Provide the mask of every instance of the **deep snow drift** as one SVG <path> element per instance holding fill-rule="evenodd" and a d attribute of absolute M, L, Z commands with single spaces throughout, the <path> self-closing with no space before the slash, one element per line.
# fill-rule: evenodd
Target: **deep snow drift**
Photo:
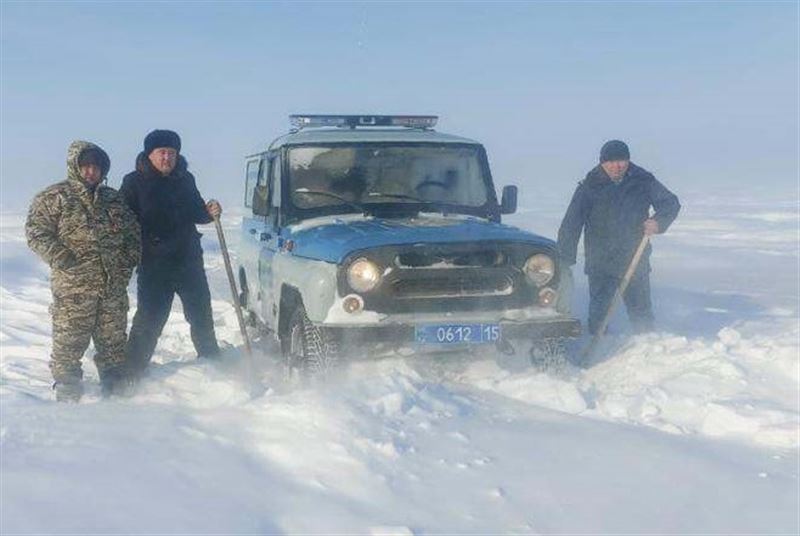
<path fill-rule="evenodd" d="M 84 360 L 89 394 L 78 406 L 57 405 L 50 390 L 47 269 L 26 249 L 22 229 L 24 214 L 4 215 L 0 221 L 0 300 L 2 357 L 0 395 L 0 533 L 300 533 L 422 534 L 439 532 L 616 533 L 798 533 L 798 450 L 800 446 L 800 355 L 798 317 L 798 215 L 795 203 L 707 198 L 687 205 L 668 235 L 656 237 L 652 283 L 660 332 L 629 338 L 624 314 L 616 317 L 611 335 L 589 368 L 542 374 L 524 368 L 518 359 L 495 360 L 491 355 L 416 357 L 352 362 L 325 385 L 290 387 L 283 383 L 273 343 L 259 341 L 259 368 L 270 391 L 256 400 L 248 398 L 237 370 L 241 341 L 213 231 L 204 240 L 219 339 L 232 344 L 222 365 L 196 361 L 178 301 L 160 341 L 151 375 L 132 400 L 101 401 L 90 350 Z M 522 211 L 508 221 L 552 237 L 563 209 L 559 199 L 543 211 Z M 585 277 L 576 270 L 576 313 L 585 316 Z M 229 242 L 235 251 L 237 217 L 225 214 Z"/>

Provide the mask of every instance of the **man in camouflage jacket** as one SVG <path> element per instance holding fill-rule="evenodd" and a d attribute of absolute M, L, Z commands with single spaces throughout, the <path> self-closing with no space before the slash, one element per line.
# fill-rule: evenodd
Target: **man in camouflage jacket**
<path fill-rule="evenodd" d="M 99 146 L 83 141 L 75 141 L 69 146 L 67 164 L 67 179 L 49 187 L 37 195 L 31 204 L 26 224 L 26 234 L 29 247 L 51 267 L 53 346 L 50 365 L 56 387 L 56 398 L 61 401 L 78 401 L 83 393 L 81 359 L 92 338 L 96 349 L 95 361 L 100 377 L 104 395 L 123 394 L 129 385 L 124 356 L 128 306 L 127 286 L 134 268 L 139 262 L 141 245 L 140 228 L 135 216 L 115 190 L 102 184 L 110 167 L 109 157 Z"/>

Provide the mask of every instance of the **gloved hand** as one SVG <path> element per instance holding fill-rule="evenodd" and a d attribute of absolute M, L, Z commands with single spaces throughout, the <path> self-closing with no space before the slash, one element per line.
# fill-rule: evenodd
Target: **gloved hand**
<path fill-rule="evenodd" d="M 206 204 L 206 209 L 210 217 L 214 219 L 218 218 L 222 212 L 222 208 L 220 204 L 217 200 L 211 199 Z"/>

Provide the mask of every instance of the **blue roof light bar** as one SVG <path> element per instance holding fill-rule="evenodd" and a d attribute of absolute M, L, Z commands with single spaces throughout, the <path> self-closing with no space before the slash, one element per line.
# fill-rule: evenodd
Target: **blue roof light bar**
<path fill-rule="evenodd" d="M 427 129 L 433 128 L 438 120 L 438 116 L 414 115 L 334 115 L 296 114 L 288 116 L 292 125 L 298 129 L 316 127 L 347 127 L 351 128 L 362 127 L 392 126 L 399 127 Z"/>

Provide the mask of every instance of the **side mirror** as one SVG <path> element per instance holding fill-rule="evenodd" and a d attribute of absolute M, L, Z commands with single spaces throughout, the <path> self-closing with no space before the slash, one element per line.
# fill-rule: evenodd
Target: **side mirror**
<path fill-rule="evenodd" d="M 256 186 L 253 191 L 252 208 L 254 215 L 264 216 L 268 215 L 269 208 L 268 205 L 268 189 L 264 186 Z"/>
<path fill-rule="evenodd" d="M 501 214 L 512 214 L 516 212 L 517 206 L 518 188 L 514 185 L 508 185 L 503 188 L 500 209 Z"/>

